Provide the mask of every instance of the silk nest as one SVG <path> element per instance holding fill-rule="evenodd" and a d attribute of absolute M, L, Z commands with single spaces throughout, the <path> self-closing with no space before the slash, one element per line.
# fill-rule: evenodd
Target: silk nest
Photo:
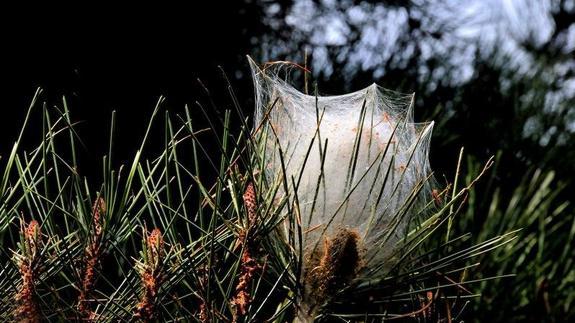
<path fill-rule="evenodd" d="M 261 68 L 251 61 L 256 94 L 256 107 L 253 132 L 261 135 L 263 150 L 263 173 L 268 182 L 279 184 L 278 198 L 288 196 L 293 205 L 292 212 L 298 212 L 303 234 L 303 251 L 308 253 L 342 228 L 355 231 L 361 236 L 366 266 L 390 265 L 397 256 L 396 251 L 410 226 L 431 199 L 431 173 L 428 158 L 433 122 L 415 123 L 413 119 L 414 95 L 397 93 L 374 84 L 353 93 L 330 96 L 308 95 L 294 88 L 289 81 L 289 65 L 278 64 Z"/>

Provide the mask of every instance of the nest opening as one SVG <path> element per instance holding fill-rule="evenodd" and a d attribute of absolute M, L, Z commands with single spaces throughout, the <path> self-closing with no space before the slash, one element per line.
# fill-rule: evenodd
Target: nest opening
<path fill-rule="evenodd" d="M 325 238 L 323 245 L 316 248 L 306 258 L 306 271 L 304 274 L 304 279 L 306 286 L 305 297 L 309 299 L 313 305 L 318 305 L 326 301 L 339 290 L 349 285 L 357 275 L 363 266 L 363 249 L 361 246 L 361 238 L 357 231 L 345 228 L 340 228 L 333 236 Z"/>

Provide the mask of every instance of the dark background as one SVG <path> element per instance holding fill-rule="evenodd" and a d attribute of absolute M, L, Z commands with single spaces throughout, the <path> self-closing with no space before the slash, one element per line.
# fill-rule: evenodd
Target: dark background
<path fill-rule="evenodd" d="M 250 44 L 253 30 L 257 30 L 257 11 L 249 11 L 250 5 L 239 2 L 221 3 L 208 2 L 187 7 L 171 8 L 156 5 L 127 7 L 40 7 L 3 8 L 0 34 L 2 52 L 0 59 L 0 87 L 2 128 L 0 142 L 2 155 L 8 152 L 17 135 L 37 86 L 44 90 L 39 100 L 51 106 L 61 106 L 64 95 L 72 112 L 72 120 L 81 122 L 77 129 L 85 147 L 81 148 L 79 167 L 81 174 L 92 177 L 100 174 L 100 157 L 107 152 L 111 112 L 117 110 L 116 159 L 118 163 L 130 160 L 138 146 L 159 96 L 167 97 L 163 108 L 181 114 L 185 103 L 189 105 L 194 116 L 202 115 L 194 102 L 208 103 L 207 97 L 199 84 L 198 79 L 209 89 L 215 101 L 222 102 L 222 109 L 231 107 L 228 101 L 218 99 L 227 95 L 227 88 L 219 66 L 224 69 L 242 101 L 250 103 L 253 93 L 246 56 L 253 51 Z M 151 146 L 163 144 L 163 138 L 152 138 Z M 41 131 L 27 131 L 32 136 Z"/>

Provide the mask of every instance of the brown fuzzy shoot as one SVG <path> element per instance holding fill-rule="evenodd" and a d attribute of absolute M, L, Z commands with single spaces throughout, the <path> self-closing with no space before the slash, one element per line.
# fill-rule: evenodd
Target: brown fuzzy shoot
<path fill-rule="evenodd" d="M 198 318 L 201 323 L 206 323 L 210 322 L 210 308 L 206 300 L 205 295 L 198 295 L 199 305 L 199 309 Z M 205 265 L 197 268 L 198 274 L 198 287 L 199 291 L 206 291 L 209 279 L 208 274 L 208 267 L 209 266 Z"/>
<path fill-rule="evenodd" d="M 206 303 L 203 300 L 200 305 L 199 319 L 201 323 L 206 323 L 210 321 Z"/>
<path fill-rule="evenodd" d="M 359 271 L 363 266 L 362 253 L 360 245 L 360 237 L 357 232 L 346 228 L 341 228 L 336 232 L 332 238 L 325 238 L 323 248 L 316 248 L 315 252 L 307 257 L 306 271 L 304 274 L 305 289 L 304 294 L 304 303 L 306 304 L 305 315 L 309 316 L 315 311 L 317 306 L 322 304 L 338 291 L 348 285 L 357 275 Z"/>
<path fill-rule="evenodd" d="M 92 321 L 93 314 L 88 304 L 88 298 L 93 289 L 96 277 L 96 271 L 100 256 L 101 256 L 101 242 L 103 235 L 103 217 L 106 211 L 106 207 L 104 199 L 99 196 L 94 203 L 92 211 L 92 234 L 89 238 L 88 244 L 84 252 L 83 263 L 83 269 L 81 279 L 82 285 L 78 299 L 77 306 L 78 312 L 83 320 Z"/>
<path fill-rule="evenodd" d="M 251 302 L 251 297 L 249 293 L 250 284 L 254 276 L 258 274 L 262 268 L 256 259 L 251 256 L 249 248 L 244 248 L 244 252 L 242 253 L 240 277 L 237 285 L 236 286 L 236 294 L 232 302 L 236 307 L 237 312 L 236 315 L 246 315 L 248 306 Z"/>
<path fill-rule="evenodd" d="M 33 220 L 27 225 L 22 226 L 22 233 L 21 255 L 17 258 L 19 270 L 22 280 L 22 285 L 16 296 L 16 307 L 14 311 L 14 315 L 15 321 L 29 323 L 36 322 L 40 322 L 40 312 L 34 296 L 36 273 L 34 267 L 38 260 L 39 252 L 38 248 L 41 241 L 41 233 L 39 225 L 37 221 Z"/>
<path fill-rule="evenodd" d="M 156 227 L 146 238 L 144 242 L 145 246 L 143 252 L 144 258 L 138 269 L 143 289 L 142 295 L 139 302 L 136 306 L 134 318 L 146 322 L 153 322 L 157 317 L 156 303 L 157 295 L 163 279 L 162 267 L 162 263 L 164 255 L 164 242 L 161 231 Z"/>
<path fill-rule="evenodd" d="M 257 206 L 256 195 L 253 183 L 249 182 L 243 196 L 244 205 L 246 209 L 248 217 L 248 227 L 241 232 L 239 239 L 239 243 L 243 248 L 240 266 L 240 276 L 235 289 L 236 293 L 231 302 L 234 306 L 235 310 L 233 319 L 233 323 L 237 321 L 238 317 L 246 314 L 248 307 L 252 300 L 249 291 L 251 282 L 254 276 L 261 271 L 262 267 L 257 261 L 253 254 L 254 246 L 253 238 L 250 234 L 250 230 L 257 220 Z"/>
<path fill-rule="evenodd" d="M 243 199 L 245 207 L 247 211 L 249 223 L 250 226 L 254 224 L 256 220 L 257 212 L 256 214 L 257 207 L 257 203 L 255 190 L 254 186 L 252 182 L 250 182 L 247 186 L 247 187 L 243 195 Z"/>

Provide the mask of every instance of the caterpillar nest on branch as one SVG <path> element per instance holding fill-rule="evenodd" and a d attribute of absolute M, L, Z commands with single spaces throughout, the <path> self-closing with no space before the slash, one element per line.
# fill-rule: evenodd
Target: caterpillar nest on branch
<path fill-rule="evenodd" d="M 322 255 L 336 260 L 350 255 L 325 255 L 330 250 L 342 250 L 346 248 L 333 248 L 333 241 L 342 241 L 348 244 L 346 236 L 352 237 L 358 256 L 357 263 L 348 265 L 367 268 L 389 268 L 392 264 L 397 245 L 405 235 L 409 222 L 431 197 L 431 173 L 428 158 L 433 122 L 416 124 L 413 120 L 413 94 L 402 94 L 385 89 L 375 84 L 349 94 L 330 96 L 307 95 L 297 90 L 281 76 L 289 65 L 278 64 L 262 69 L 250 59 L 256 93 L 255 136 L 259 138 L 263 153 L 263 173 L 269 183 L 280 183 L 278 196 L 286 198 L 298 209 L 303 235 L 302 241 L 296 241 L 295 251 L 302 245 L 304 264 L 303 273 L 308 275 L 320 261 Z"/>

